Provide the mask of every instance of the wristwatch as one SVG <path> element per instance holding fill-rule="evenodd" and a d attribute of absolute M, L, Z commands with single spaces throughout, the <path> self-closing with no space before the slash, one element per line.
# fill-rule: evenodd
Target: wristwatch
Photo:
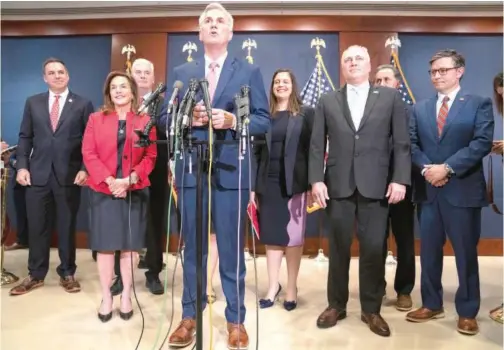
<path fill-rule="evenodd" d="M 455 174 L 454 170 L 448 165 L 449 164 L 444 163 L 444 166 L 448 172 L 448 175 L 451 176 Z"/>

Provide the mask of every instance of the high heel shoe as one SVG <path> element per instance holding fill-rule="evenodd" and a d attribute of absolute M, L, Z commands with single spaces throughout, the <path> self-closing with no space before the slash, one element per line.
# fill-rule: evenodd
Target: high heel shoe
<path fill-rule="evenodd" d="M 130 319 L 133 315 L 133 309 L 128 312 L 122 312 L 120 308 L 119 310 L 119 314 L 120 318 L 126 321 Z M 121 299 L 122 301 L 122 298 Z"/>
<path fill-rule="evenodd" d="M 292 310 L 296 309 L 297 305 L 297 294 L 298 290 L 296 288 L 296 300 L 291 301 L 285 300 L 283 304 L 284 309 L 288 311 L 292 311 Z"/>
<path fill-rule="evenodd" d="M 260 299 L 259 302 L 260 308 L 263 309 L 268 308 L 273 306 L 275 301 L 276 301 L 282 289 L 281 285 L 279 283 L 279 287 L 278 290 L 273 299 L 274 300 L 268 299 Z"/>
<path fill-rule="evenodd" d="M 111 311 L 107 314 L 101 314 L 99 310 L 97 314 L 97 315 L 100 321 L 104 323 L 110 321 L 112 317 L 112 311 Z M 103 299 L 101 303 L 102 305 L 103 303 Z"/>

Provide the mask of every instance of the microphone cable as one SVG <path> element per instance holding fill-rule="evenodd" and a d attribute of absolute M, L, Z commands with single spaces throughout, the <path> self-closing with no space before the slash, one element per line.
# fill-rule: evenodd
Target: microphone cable
<path fill-rule="evenodd" d="M 213 131 L 212 120 L 211 115 L 208 115 L 210 111 L 207 111 L 208 119 L 208 149 L 209 153 L 208 166 L 208 175 L 207 179 L 208 183 L 208 203 L 207 226 L 207 272 L 207 291 L 206 295 L 208 300 L 208 293 L 211 292 L 212 286 L 211 271 L 211 267 L 208 263 L 211 259 L 211 230 L 212 208 L 212 196 L 211 177 L 213 166 Z M 211 350 L 213 350 L 213 312 L 212 303 L 206 303 L 209 308 L 209 325 L 210 329 L 209 348 Z M 217 236 L 218 232 L 216 232 L 216 237 L 217 255 L 218 253 L 218 247 Z"/>

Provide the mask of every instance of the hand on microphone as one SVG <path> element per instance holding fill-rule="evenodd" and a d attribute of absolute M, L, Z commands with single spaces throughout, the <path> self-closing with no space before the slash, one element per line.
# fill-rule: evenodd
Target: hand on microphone
<path fill-rule="evenodd" d="M 205 107 L 203 103 L 204 102 L 200 102 L 194 107 L 193 112 L 193 126 L 203 126 L 207 124 L 208 124 L 208 118 Z"/>
<path fill-rule="evenodd" d="M 221 109 L 212 109 L 212 124 L 215 129 L 230 129 L 235 127 L 236 123 L 236 116 L 233 114 L 228 112 Z"/>

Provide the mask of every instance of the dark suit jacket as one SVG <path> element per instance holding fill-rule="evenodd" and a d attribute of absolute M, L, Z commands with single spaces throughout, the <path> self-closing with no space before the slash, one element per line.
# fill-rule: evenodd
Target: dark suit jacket
<path fill-rule="evenodd" d="M 107 194 L 111 194 L 105 180 L 110 176 L 116 177 L 117 173 L 118 157 L 117 143 L 118 125 L 118 117 L 116 113 L 112 113 L 107 115 L 101 112 L 96 112 L 91 115 L 84 134 L 82 149 L 83 159 L 89 174 L 87 185 L 93 190 Z M 131 112 L 127 115 L 126 124 L 126 138 L 123 148 L 122 171 L 123 177 L 127 177 L 132 171 L 135 171 L 139 179 L 137 183 L 131 187 L 131 190 L 137 190 L 150 186 L 149 176 L 153 169 L 156 160 L 157 150 L 156 144 L 152 144 L 147 147 L 132 147 L 139 139 L 134 130 L 144 130 L 149 118 L 146 114 L 138 116 Z M 156 140 L 156 131 L 153 127 L 150 132 L 149 137 L 150 140 Z"/>
<path fill-rule="evenodd" d="M 46 185 L 53 167 L 59 184 L 63 186 L 73 185 L 77 172 L 84 169 L 81 150 L 83 136 L 89 116 L 94 110 L 91 101 L 69 91 L 55 133 L 52 129 L 49 110 L 49 91 L 29 97 L 26 101 L 23 117 L 20 128 L 17 155 L 17 169 L 26 169 L 30 171 L 31 185 L 42 186 Z"/>
<path fill-rule="evenodd" d="M 414 107 L 410 124 L 410 131 L 413 163 L 420 171 L 426 164 L 447 164 L 456 172 L 443 187 L 438 188 L 431 185 L 423 179 L 414 184 L 414 201 L 419 202 L 430 202 L 438 196 L 443 196 L 451 205 L 461 207 L 480 207 L 487 206 L 486 185 L 483 169 L 482 159 L 490 153 L 493 141 L 494 121 L 491 99 L 478 96 L 460 90 L 450 108 L 441 136 L 438 136 L 436 107 L 437 95 L 418 103 Z"/>
<path fill-rule="evenodd" d="M 286 189 L 289 196 L 305 192 L 309 189 L 308 176 L 308 154 L 313 124 L 314 114 L 314 108 L 303 106 L 301 112 L 296 116 L 290 116 L 288 123 L 285 145 L 284 158 L 285 178 L 281 180 L 285 182 Z M 259 194 L 264 193 L 267 179 L 270 158 L 271 140 L 271 132 L 268 132 L 262 139 L 266 138 L 266 143 L 255 146 L 257 167 L 255 183 L 252 189 Z"/>
<path fill-rule="evenodd" d="M 161 182 L 167 183 L 168 156 L 168 149 L 166 143 L 157 143 L 157 154 L 155 167 L 151 175 L 151 180 L 155 180 L 153 179 L 156 178 L 156 183 Z M 156 124 L 155 128 L 156 130 L 157 140 L 167 140 L 166 133 L 166 125 L 160 123 L 160 119 L 161 113 L 164 103 L 164 98 L 161 96 L 159 96 L 156 110 L 153 110 L 153 105 L 149 106 L 148 115 L 156 117 Z M 163 178 L 161 181 L 161 177 Z"/>
<path fill-rule="evenodd" d="M 250 88 L 250 115 L 249 132 L 251 136 L 263 135 L 269 130 L 270 122 L 268 103 L 261 72 L 258 66 L 250 63 L 243 59 L 238 59 L 228 55 L 223 65 L 212 103 L 212 107 L 236 114 L 234 100 L 235 95 L 239 93 L 242 86 L 247 84 Z M 241 189 L 249 189 L 249 182 L 238 177 L 238 143 L 234 144 L 215 145 L 213 157 L 214 163 L 214 184 L 226 189 L 238 189 L 241 180 Z M 191 154 L 186 152 L 183 161 L 176 157 L 176 169 L 175 174 L 177 187 L 196 187 L 196 151 Z M 194 78 L 199 80 L 205 77 L 205 62 L 203 58 L 181 65 L 174 69 L 172 81 L 180 80 L 185 87 L 189 86 L 190 79 Z M 231 140 L 239 138 L 235 131 L 229 130 L 214 130 L 214 140 Z M 193 136 L 200 140 L 208 140 L 208 125 L 193 128 Z M 166 117 L 171 123 L 171 115 L 167 115 L 167 103 L 165 103 L 160 120 L 163 126 L 166 122 Z M 242 174 L 248 174 L 250 169 L 248 161 L 242 161 Z M 189 157 L 192 157 L 193 172 L 189 174 Z M 196 101 L 202 100 L 202 94 L 200 90 L 196 96 Z M 179 93 L 178 100 L 181 101 L 185 91 Z M 250 158 L 245 154 L 245 159 Z"/>
<path fill-rule="evenodd" d="M 411 184 L 411 168 L 410 145 L 405 105 L 399 92 L 394 89 L 385 87 L 371 87 L 369 93 L 363 116 L 358 131 L 354 126 L 347 101 L 346 85 L 339 90 L 322 96 L 316 109 L 311 142 L 309 164 L 309 178 L 310 184 L 325 181 L 331 198 L 345 198 L 350 196 L 357 190 L 365 197 L 373 199 L 383 199 L 386 193 L 389 178 L 392 182 L 407 185 Z M 326 142 L 328 136 L 329 148 L 326 172 L 324 176 L 324 157 Z M 393 175 L 389 177 L 389 166 L 391 150 L 390 140 L 391 136 L 393 152 Z"/>

